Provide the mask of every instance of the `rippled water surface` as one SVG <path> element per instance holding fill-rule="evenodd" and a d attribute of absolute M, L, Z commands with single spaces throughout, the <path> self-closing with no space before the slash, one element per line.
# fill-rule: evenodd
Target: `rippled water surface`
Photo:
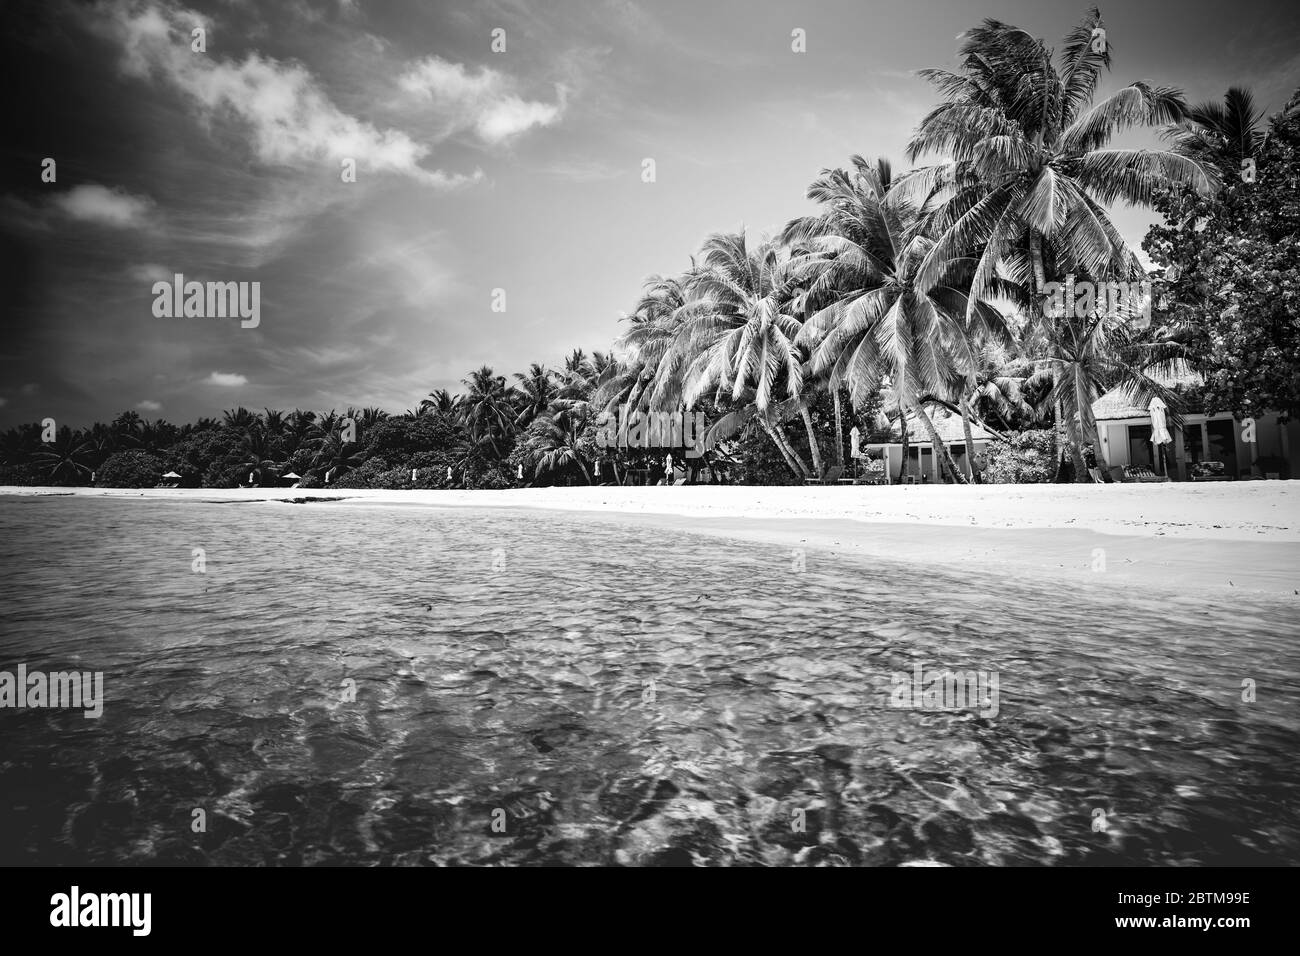
<path fill-rule="evenodd" d="M 146 502 L 60 498 L 0 499 L 0 669 L 103 671 L 107 703 L 98 721 L 73 710 L 0 710 L 0 863 L 421 864 L 1154 864 L 1299 863 L 1300 612 L 1283 600 L 1197 598 L 1171 581 L 1163 593 L 1047 585 L 977 567 L 964 574 L 808 550 L 801 573 L 789 547 L 683 535 L 609 518 L 553 513 L 271 503 Z M 890 676 L 919 664 L 997 672 L 998 715 L 892 708 Z M 1242 702 L 1242 680 L 1257 681 L 1257 701 Z M 194 548 L 204 548 L 206 572 L 193 572 Z"/>

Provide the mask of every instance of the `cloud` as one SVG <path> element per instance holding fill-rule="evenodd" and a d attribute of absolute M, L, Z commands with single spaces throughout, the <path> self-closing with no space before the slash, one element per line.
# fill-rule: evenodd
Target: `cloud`
<path fill-rule="evenodd" d="M 352 158 L 367 171 L 400 173 L 432 187 L 448 188 L 479 180 L 483 174 L 459 175 L 420 166 L 430 149 L 396 129 L 381 129 L 340 110 L 322 90 L 314 75 L 303 66 L 251 53 L 242 61 L 220 58 L 213 52 L 191 52 L 191 30 L 202 25 L 212 34 L 210 19 L 184 8 L 166 9 L 148 4 L 143 6 L 120 3 L 108 8 L 102 28 L 122 46 L 121 68 L 133 77 L 158 79 L 180 91 L 197 107 L 200 118 L 209 124 L 233 116 L 246 127 L 254 154 L 264 163 L 290 165 Z"/>
<path fill-rule="evenodd" d="M 160 402 L 145 399 L 137 403 L 135 407 L 140 410 L 154 412 L 161 410 L 162 406 Z"/>
<path fill-rule="evenodd" d="M 173 271 L 157 263 L 147 263 L 130 266 L 127 270 L 127 275 L 136 281 L 152 283 L 158 281 L 171 281 L 174 275 Z"/>
<path fill-rule="evenodd" d="M 119 188 L 111 189 L 98 184 L 83 184 L 57 196 L 52 201 L 55 208 L 74 220 L 99 224 L 117 228 L 129 228 L 145 225 L 153 205 L 150 199 L 132 195 Z"/>
<path fill-rule="evenodd" d="M 448 134 L 471 128 L 482 141 L 494 145 L 504 142 L 535 126 L 544 127 L 557 122 L 564 113 L 568 91 L 563 85 L 556 85 L 557 102 L 553 104 L 524 99 L 515 92 L 515 84 L 511 77 L 486 67 L 472 73 L 462 64 L 450 62 L 435 56 L 415 62 L 398 80 L 399 87 L 407 93 L 429 101 L 443 114 Z"/>
<path fill-rule="evenodd" d="M 4 397 L 0 397 L 0 407 L 3 407 L 8 404 L 8 400 Z"/>
<path fill-rule="evenodd" d="M 248 380 L 244 375 L 236 373 L 228 373 L 213 371 L 208 378 L 203 380 L 200 384 L 212 385 L 222 387 L 239 387 L 247 384 Z"/>

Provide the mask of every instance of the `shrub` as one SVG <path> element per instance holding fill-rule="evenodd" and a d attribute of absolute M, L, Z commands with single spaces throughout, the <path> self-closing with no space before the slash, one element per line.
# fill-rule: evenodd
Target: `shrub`
<path fill-rule="evenodd" d="M 164 460 L 146 451 L 134 449 L 113 453 L 96 471 L 96 485 L 102 487 L 131 488 L 142 488 L 153 487 L 159 482 L 164 471 Z"/>
<path fill-rule="evenodd" d="M 1058 460 L 1054 429 L 1038 429 L 1011 433 L 1009 443 L 993 442 L 978 459 L 983 480 L 988 483 L 1049 483 L 1055 480 Z"/>

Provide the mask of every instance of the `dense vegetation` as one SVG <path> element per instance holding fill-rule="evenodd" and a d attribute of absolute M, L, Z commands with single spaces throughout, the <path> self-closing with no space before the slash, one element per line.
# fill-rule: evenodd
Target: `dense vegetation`
<path fill-rule="evenodd" d="M 898 175 L 888 161 L 853 156 L 846 168 L 824 169 L 807 190 L 818 211 L 788 223 L 778 236 L 756 240 L 742 232 L 711 235 L 681 274 L 649 278 L 612 352 L 573 352 L 558 371 L 536 364 L 509 379 L 484 366 L 466 377 L 460 395 L 438 390 L 401 416 L 371 408 L 323 412 L 236 409 L 180 427 L 127 412 L 108 424 L 44 435 L 37 424 L 5 434 L 0 483 L 143 485 L 173 470 L 184 486 L 280 485 L 296 474 L 304 487 L 510 487 L 520 483 L 651 482 L 663 476 L 662 452 L 599 449 L 595 440 L 599 416 L 623 405 L 665 412 L 703 410 L 717 443 L 705 460 L 714 479 L 752 483 L 800 482 L 845 465 L 853 427 L 864 440 L 932 441 L 939 409 L 961 416 L 968 450 L 960 469 L 945 450 L 938 458 L 944 481 L 1041 481 L 1067 474 L 1086 481 L 1085 449 L 1100 447 L 1091 402 L 1117 384 L 1186 411 L 1189 400 L 1244 415 L 1265 407 L 1291 413 L 1300 403 L 1297 157 L 1300 133 L 1295 100 L 1264 129 L 1246 91 L 1230 90 L 1224 103 L 1189 107 L 1178 90 L 1139 79 L 1098 101 L 1093 94 L 1111 61 L 1101 16 L 1094 8 L 1055 51 L 1016 27 L 990 20 L 964 34 L 958 70 L 922 70 L 938 96 L 908 145 L 909 160 L 937 159 Z M 1051 284 L 1128 282 L 1156 279 L 1141 316 L 1130 305 L 1089 299 L 1074 309 L 1048 307 Z M 1156 208 L 1166 217 L 1143 244 L 1162 270 L 1149 276 L 1106 212 L 1116 200 Z M 1167 149 L 1116 148 L 1112 137 L 1135 126 L 1161 134 Z M 1191 368 L 1203 374 L 1206 385 L 1192 396 L 1163 384 L 1169 374 Z M 977 459 L 970 438 L 974 422 L 998 436 L 994 449 Z M 1256 164 L 1249 182 L 1239 174 L 1244 158 Z"/>

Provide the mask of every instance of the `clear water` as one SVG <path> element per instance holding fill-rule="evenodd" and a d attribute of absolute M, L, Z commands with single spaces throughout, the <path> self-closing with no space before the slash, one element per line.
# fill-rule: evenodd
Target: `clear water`
<path fill-rule="evenodd" d="M 609 518 L 556 513 L 356 506 L 0 498 L 0 669 L 103 670 L 107 702 L 99 721 L 72 710 L 0 710 L 0 863 L 417 864 L 1170 864 L 1299 863 L 1300 611 L 1284 600 L 1203 601 L 1170 583 L 1164 594 L 1042 585 L 983 567 L 961 572 L 809 551 L 798 573 L 789 548 L 670 533 Z M 999 715 L 891 708 L 891 675 L 921 663 L 999 672 Z M 1257 701 L 1241 701 L 1244 678 L 1257 680 Z M 193 548 L 205 549 L 206 573 L 192 571 Z"/>

